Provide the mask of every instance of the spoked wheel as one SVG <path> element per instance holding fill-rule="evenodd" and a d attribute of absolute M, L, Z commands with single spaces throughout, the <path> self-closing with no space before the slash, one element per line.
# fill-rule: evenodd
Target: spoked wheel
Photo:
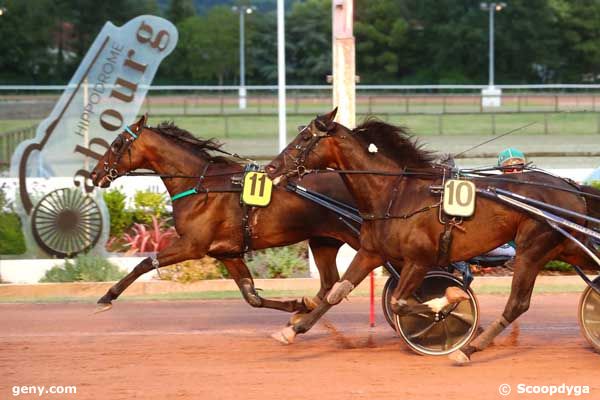
<path fill-rule="evenodd" d="M 102 218 L 100 210 L 95 201 L 89 196 L 84 195 L 81 190 L 65 188 L 50 192 L 39 201 L 33 210 L 31 220 L 33 236 L 40 247 L 48 253 L 60 257 L 69 257 L 91 249 L 99 240 L 102 230 Z"/>
<path fill-rule="evenodd" d="M 396 330 L 395 321 L 395 315 L 391 309 L 391 297 L 394 289 L 397 285 L 398 281 L 394 276 L 390 276 L 387 280 L 384 286 L 382 293 L 382 299 L 381 303 L 382 305 L 383 313 L 387 322 L 392 328 L 392 329 Z"/>
<path fill-rule="evenodd" d="M 447 355 L 466 344 L 475 336 L 479 320 L 479 309 L 477 300 L 470 287 L 467 291 L 469 299 L 447 307 L 438 313 L 427 312 L 401 317 L 391 312 L 390 303 L 392 289 L 397 285 L 395 279 L 391 278 L 386 283 L 384 290 L 384 312 L 387 318 L 391 318 L 398 332 L 407 345 L 415 352 L 425 355 Z M 435 298 L 443 297 L 447 288 L 451 286 L 457 286 L 462 288 L 462 282 L 451 274 L 441 271 L 437 271 L 428 273 L 422 285 L 409 300 L 409 304 L 419 304 Z"/>
<path fill-rule="evenodd" d="M 578 318 L 581 331 L 583 335 L 596 352 L 600 352 L 600 295 L 592 288 L 588 286 L 583 292 L 579 302 L 578 313 Z M 600 277 L 598 277 L 593 281 L 597 286 L 600 282 Z"/>

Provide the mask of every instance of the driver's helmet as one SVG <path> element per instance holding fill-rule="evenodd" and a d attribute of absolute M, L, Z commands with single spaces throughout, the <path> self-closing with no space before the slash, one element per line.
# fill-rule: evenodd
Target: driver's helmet
<path fill-rule="evenodd" d="M 515 166 L 515 169 L 521 169 L 525 166 L 526 162 L 526 158 L 524 153 L 518 149 L 512 148 L 508 148 L 499 153 L 498 158 L 498 167 L 504 167 L 504 171 L 507 172 L 511 172 L 510 169 L 507 171 L 505 167 Z"/>

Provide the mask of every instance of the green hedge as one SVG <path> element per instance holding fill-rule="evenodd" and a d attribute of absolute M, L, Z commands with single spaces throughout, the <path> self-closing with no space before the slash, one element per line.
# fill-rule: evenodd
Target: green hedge
<path fill-rule="evenodd" d="M 104 258 L 86 255 L 80 255 L 72 261 L 66 260 L 64 266 L 56 266 L 47 271 L 45 275 L 39 282 L 76 282 L 80 281 L 87 282 L 96 282 L 113 281 L 121 279 L 126 273 L 122 271 L 115 265 Z"/>
<path fill-rule="evenodd" d="M 9 255 L 16 255 L 25 253 L 26 249 L 25 239 L 23 234 L 20 220 L 17 214 L 12 213 L 0 212 L 0 254 Z"/>

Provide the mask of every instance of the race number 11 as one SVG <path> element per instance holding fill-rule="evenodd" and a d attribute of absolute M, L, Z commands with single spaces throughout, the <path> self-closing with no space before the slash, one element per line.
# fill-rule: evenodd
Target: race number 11
<path fill-rule="evenodd" d="M 443 208 L 445 213 L 452 216 L 469 217 L 473 215 L 475 207 L 476 188 L 473 182 L 464 180 L 448 180 L 444 185 Z"/>
<path fill-rule="evenodd" d="M 254 206 L 266 206 L 270 203 L 272 191 L 272 182 L 265 173 L 259 172 L 248 172 L 244 177 L 244 182 L 242 196 L 242 201 L 246 204 Z"/>

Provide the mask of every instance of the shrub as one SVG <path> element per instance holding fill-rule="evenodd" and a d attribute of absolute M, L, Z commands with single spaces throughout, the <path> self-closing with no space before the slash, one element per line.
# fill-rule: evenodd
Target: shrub
<path fill-rule="evenodd" d="M 258 278 L 282 278 L 306 276 L 308 272 L 307 251 L 306 243 L 300 243 L 298 244 L 284 247 L 272 248 L 254 252 L 253 259 L 248 261 L 247 264 L 253 275 Z"/>
<path fill-rule="evenodd" d="M 152 217 L 161 218 L 165 216 L 167 212 L 166 213 L 167 198 L 161 193 L 157 193 L 149 191 L 136 191 L 134 198 L 135 209 L 134 214 L 135 221 L 139 223 L 148 224 L 148 225 L 152 223 Z"/>
<path fill-rule="evenodd" d="M 588 185 L 600 190 L 600 180 L 595 180 L 585 183 Z"/>
<path fill-rule="evenodd" d="M 10 255 L 23 254 L 26 250 L 25 238 L 23 233 L 20 220 L 17 214 L 11 213 L 0 212 L 0 254 Z"/>
<path fill-rule="evenodd" d="M 569 264 L 561 261 L 555 260 L 553 260 L 546 264 L 544 268 L 545 270 L 563 272 L 574 272 L 573 267 Z"/>
<path fill-rule="evenodd" d="M 133 223 L 133 213 L 126 211 L 126 195 L 118 189 L 113 189 L 103 193 L 103 197 L 109 212 L 110 218 L 110 236 L 117 236 L 123 234 Z"/>
<path fill-rule="evenodd" d="M 104 258 L 87 255 L 80 255 L 73 260 L 65 260 L 64 266 L 55 266 L 46 272 L 45 276 L 39 282 L 76 282 L 80 281 L 89 282 L 101 282 L 118 280 L 125 276 L 125 272 L 121 271 L 118 267 Z"/>
<path fill-rule="evenodd" d="M 160 220 L 155 216 L 151 216 L 152 224 L 150 228 L 143 224 L 135 223 L 131 233 L 124 234 L 122 238 L 125 247 L 128 248 L 127 253 L 129 254 L 153 252 L 158 252 L 166 248 L 177 235 L 174 227 L 166 227 L 166 223 L 164 220 Z"/>
<path fill-rule="evenodd" d="M 190 260 L 167 267 L 161 269 L 161 279 L 174 281 L 184 283 L 189 283 L 202 280 L 211 279 L 221 279 L 227 277 L 226 271 L 221 263 L 215 259 L 207 256 L 199 260 Z"/>

